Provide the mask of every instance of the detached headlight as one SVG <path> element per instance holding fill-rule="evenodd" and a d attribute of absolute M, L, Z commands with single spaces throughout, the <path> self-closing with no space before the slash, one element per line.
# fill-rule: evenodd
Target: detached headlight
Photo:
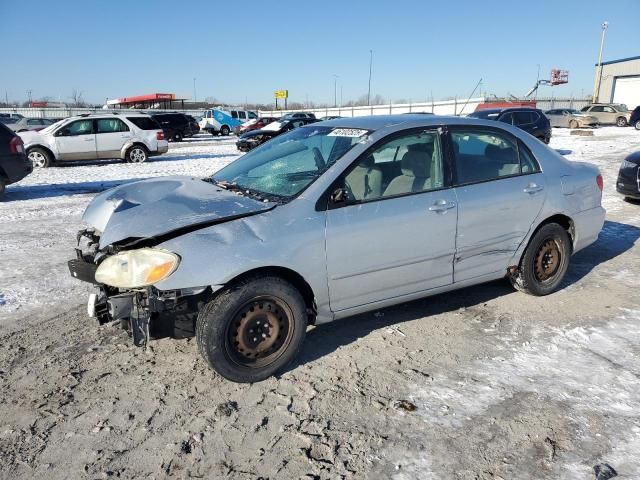
<path fill-rule="evenodd" d="M 151 248 L 143 248 L 141 249 L 122 252 L 107 258 L 98 266 L 95 276 L 97 282 L 120 288 L 137 288 L 154 284 L 170 276 L 178 266 L 180 259 L 176 254 L 163 250 Z"/>
<path fill-rule="evenodd" d="M 626 160 L 623 160 L 620 167 L 622 169 L 632 169 L 638 166 L 637 164 L 630 162 Z"/>

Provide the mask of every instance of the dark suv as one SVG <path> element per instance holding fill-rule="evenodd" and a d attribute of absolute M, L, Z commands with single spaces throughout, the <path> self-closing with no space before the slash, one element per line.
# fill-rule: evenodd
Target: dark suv
<path fill-rule="evenodd" d="M 199 132 L 199 127 L 195 119 L 187 115 L 179 113 L 151 113 L 151 116 L 159 122 L 164 132 L 164 135 L 167 140 L 180 141 L 184 138 L 190 137 Z"/>
<path fill-rule="evenodd" d="M 640 130 L 640 106 L 637 106 L 633 111 L 631 114 L 629 124 L 635 127 L 635 129 Z"/>
<path fill-rule="evenodd" d="M 17 182 L 32 172 L 33 168 L 31 161 L 26 157 L 24 146 L 21 138 L 8 128 L 4 124 L 0 123 L 0 199 L 3 197 L 6 185 Z"/>
<path fill-rule="evenodd" d="M 527 132 L 547 144 L 550 142 L 552 132 L 550 123 L 548 119 L 541 110 L 530 108 L 514 108 L 481 109 L 468 115 L 470 117 L 499 121 L 513 125 Z"/>

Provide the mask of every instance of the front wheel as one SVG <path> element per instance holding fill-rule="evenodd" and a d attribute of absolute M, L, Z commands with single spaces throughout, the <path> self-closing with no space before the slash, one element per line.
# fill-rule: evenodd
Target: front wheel
<path fill-rule="evenodd" d="M 1 179 L 0 180 L 0 200 L 2 200 L 4 196 L 6 188 L 5 182 Z"/>
<path fill-rule="evenodd" d="M 27 155 L 32 164 L 34 168 L 46 168 L 52 165 L 52 158 L 46 150 L 37 147 L 28 150 Z"/>
<path fill-rule="evenodd" d="M 228 136 L 230 132 L 229 126 L 223 125 L 220 131 L 222 136 Z"/>
<path fill-rule="evenodd" d="M 624 117 L 619 117 L 616 122 L 616 125 L 619 127 L 626 127 L 628 123 L 626 118 Z"/>
<path fill-rule="evenodd" d="M 251 277 L 228 287 L 216 294 L 215 298 L 206 305 L 198 315 L 196 333 L 199 351 L 211 367 L 223 377 L 234 382 L 249 383 L 264 380 L 277 372 L 290 363 L 297 354 L 302 344 L 306 332 L 307 322 L 306 306 L 301 294 L 294 286 L 278 276 L 263 275 Z"/>
<path fill-rule="evenodd" d="M 521 260 L 519 267 L 516 272 L 510 275 L 510 281 L 515 288 L 526 293 L 537 296 L 547 295 L 555 291 L 564 277 L 568 268 L 571 251 L 571 240 L 566 230 L 558 224 L 550 223 L 543 226 L 533 235 Z"/>
<path fill-rule="evenodd" d="M 139 145 L 134 145 L 127 151 L 126 156 L 126 161 L 130 163 L 141 163 L 145 162 L 148 158 L 148 154 L 147 149 Z"/>
<path fill-rule="evenodd" d="M 577 129 L 579 126 L 578 122 L 575 120 L 571 120 L 569 123 L 569 128 L 572 129 Z"/>
<path fill-rule="evenodd" d="M 640 120 L 637 120 L 634 125 L 634 126 L 636 130 L 640 130 Z"/>

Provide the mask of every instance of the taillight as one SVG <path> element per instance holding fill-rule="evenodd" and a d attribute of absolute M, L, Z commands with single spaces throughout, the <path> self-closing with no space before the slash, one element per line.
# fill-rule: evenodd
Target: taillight
<path fill-rule="evenodd" d="M 159 131 L 158 133 L 157 131 L 156 138 L 158 140 L 165 140 L 165 136 L 163 131 Z"/>
<path fill-rule="evenodd" d="M 24 145 L 22 140 L 19 136 L 15 136 L 10 140 L 9 145 L 9 149 L 10 153 L 15 154 L 20 154 L 24 153 Z"/>
<path fill-rule="evenodd" d="M 603 191 L 603 179 L 602 175 L 597 175 L 596 180 L 597 185 L 600 191 Z"/>

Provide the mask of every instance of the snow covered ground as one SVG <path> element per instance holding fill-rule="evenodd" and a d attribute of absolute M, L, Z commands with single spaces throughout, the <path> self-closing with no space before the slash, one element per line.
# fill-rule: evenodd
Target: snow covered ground
<path fill-rule="evenodd" d="M 310 329 L 298 361 L 283 375 L 255 385 L 234 385 L 212 374 L 198 356 L 192 341 L 156 340 L 150 353 L 130 347 L 125 333 L 113 326 L 94 327 L 81 310 L 89 288 L 70 278 L 65 262 L 70 259 L 83 208 L 98 191 L 135 179 L 174 174 L 209 175 L 239 156 L 231 139 L 203 135 L 171 146 L 168 154 L 138 166 L 118 162 L 79 164 L 39 171 L 8 189 L 7 199 L 0 204 L 0 430 L 0 476 L 30 478 L 99 477 L 116 473 L 126 478 L 195 475 L 240 478 L 316 478 L 475 479 L 587 479 L 611 465 L 622 479 L 640 479 L 640 203 L 628 203 L 614 191 L 620 160 L 640 147 L 640 132 L 630 128 L 605 127 L 594 131 L 593 137 L 572 136 L 567 129 L 554 129 L 551 145 L 572 160 L 596 163 L 603 175 L 607 220 L 597 243 L 574 256 L 561 290 L 541 299 L 516 292 L 500 281 Z"/>

